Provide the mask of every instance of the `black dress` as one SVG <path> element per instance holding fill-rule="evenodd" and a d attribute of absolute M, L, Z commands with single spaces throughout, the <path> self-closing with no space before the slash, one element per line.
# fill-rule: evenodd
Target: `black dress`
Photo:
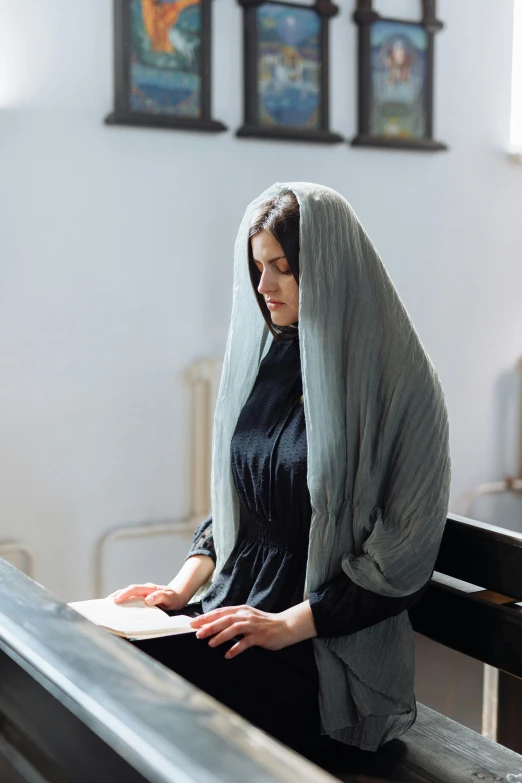
<path fill-rule="evenodd" d="M 290 342 L 273 342 L 261 365 L 252 391 L 239 416 L 231 443 L 231 467 L 240 505 L 240 522 L 236 544 L 226 563 L 201 601 L 190 604 L 182 613 L 199 614 L 218 607 L 247 604 L 264 611 L 277 613 L 302 602 L 307 558 L 309 531 L 312 511 L 306 479 L 307 465 L 307 447 L 299 348 L 299 335 Z M 192 682 L 287 744 L 300 750 L 320 734 L 317 675 L 312 640 L 307 640 L 275 652 L 253 647 L 228 662 L 223 656 L 233 642 L 214 648 L 190 635 L 144 641 L 136 644 Z M 318 637 L 348 634 L 383 620 L 408 608 L 422 595 L 427 585 L 413 595 L 394 599 L 383 597 L 356 586 L 340 568 L 339 575 L 308 596 Z M 201 554 L 215 558 L 212 536 L 212 519 L 211 515 L 196 529 L 188 557 Z"/>

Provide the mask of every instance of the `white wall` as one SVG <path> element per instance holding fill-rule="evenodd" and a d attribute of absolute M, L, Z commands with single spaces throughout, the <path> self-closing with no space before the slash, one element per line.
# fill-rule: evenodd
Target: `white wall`
<path fill-rule="evenodd" d="M 522 169 L 508 162 L 512 0 L 440 0 L 438 13 L 447 25 L 436 41 L 436 136 L 450 144 L 449 153 L 427 154 L 236 139 L 233 132 L 241 123 L 241 11 L 233 0 L 214 3 L 214 114 L 232 129 L 221 135 L 107 127 L 102 122 L 112 103 L 111 1 L 0 0 L 0 539 L 21 538 L 36 550 L 37 578 L 61 598 L 71 600 L 90 596 L 93 546 L 100 535 L 114 525 L 139 520 L 182 516 L 190 509 L 186 458 L 188 397 L 181 373 L 194 358 L 223 353 L 231 302 L 232 251 L 237 227 L 247 202 L 275 180 L 310 180 L 336 188 L 349 199 L 376 245 L 441 376 L 450 412 L 453 461 L 453 500 L 478 483 L 516 470 L 514 415 L 503 415 L 516 390 L 514 365 L 522 350 Z M 355 132 L 355 30 L 350 20 L 352 2 L 341 0 L 342 12 L 332 25 L 332 128 L 350 137 Z M 146 563 L 127 577 L 164 579 L 173 554 L 161 545 L 147 549 Z M 129 573 L 134 554 L 122 547 L 117 567 Z M 514 505 L 502 522 L 515 524 L 521 508 Z M 401 3 L 382 0 L 379 7 L 400 9 Z"/>

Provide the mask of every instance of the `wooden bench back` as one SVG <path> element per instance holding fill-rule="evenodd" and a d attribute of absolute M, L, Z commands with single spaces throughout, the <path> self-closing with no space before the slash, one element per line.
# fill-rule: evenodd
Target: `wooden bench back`
<path fill-rule="evenodd" d="M 452 514 L 448 518 L 435 568 L 434 577 L 426 594 L 410 611 L 410 617 L 414 630 L 436 641 L 508 673 L 522 677 L 522 534 Z M 461 584 L 457 579 L 470 584 Z"/>

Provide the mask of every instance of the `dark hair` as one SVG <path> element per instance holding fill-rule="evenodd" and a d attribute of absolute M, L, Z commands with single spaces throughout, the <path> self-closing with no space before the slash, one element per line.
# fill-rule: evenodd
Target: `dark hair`
<path fill-rule="evenodd" d="M 296 326 L 277 326 L 272 321 L 271 315 L 264 298 L 257 290 L 261 278 L 261 274 L 254 262 L 251 244 L 251 238 L 263 229 L 272 235 L 281 246 L 296 281 L 299 285 L 299 228 L 300 214 L 299 205 L 295 194 L 291 191 L 286 191 L 278 194 L 259 205 L 252 218 L 249 229 L 248 240 L 248 259 L 250 279 L 261 311 L 269 330 L 276 340 L 286 341 L 295 337 L 297 332 Z"/>

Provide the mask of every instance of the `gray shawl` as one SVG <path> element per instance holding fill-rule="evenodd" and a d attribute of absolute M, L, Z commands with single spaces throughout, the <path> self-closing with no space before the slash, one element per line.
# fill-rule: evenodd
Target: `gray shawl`
<path fill-rule="evenodd" d="M 252 389 L 260 363 L 272 341 L 254 295 L 248 272 L 247 250 L 249 221 L 256 206 L 281 190 L 293 190 L 300 205 L 299 333 L 308 455 L 307 479 L 312 511 L 304 601 L 310 592 L 343 570 L 357 585 L 384 596 L 399 597 L 415 592 L 431 577 L 448 511 L 450 468 L 447 410 L 439 378 L 376 251 L 348 203 L 336 191 L 306 182 L 273 185 L 248 206 L 238 234 L 235 249 L 232 314 L 214 420 L 212 455 L 211 501 L 218 574 L 233 548 L 238 530 L 239 503 L 231 472 L 230 442 L 239 414 Z M 407 730 L 415 720 L 413 632 L 406 612 L 347 636 L 313 639 L 319 673 L 322 732 L 342 741 L 371 751 Z"/>

